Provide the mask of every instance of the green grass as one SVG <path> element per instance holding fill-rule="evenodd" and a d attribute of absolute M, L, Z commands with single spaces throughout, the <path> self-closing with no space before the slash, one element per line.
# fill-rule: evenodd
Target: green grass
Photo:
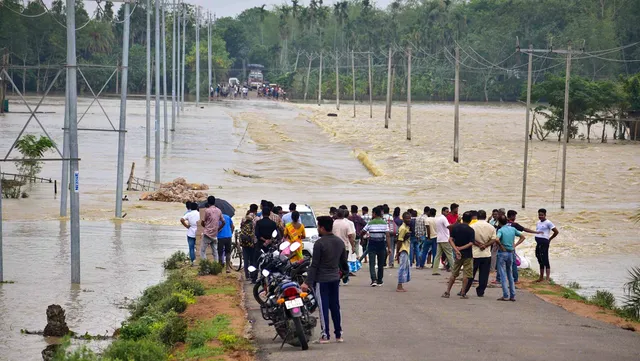
<path fill-rule="evenodd" d="M 237 290 L 235 286 L 233 285 L 224 285 L 226 286 L 221 286 L 214 288 L 206 290 L 205 295 L 223 294 L 232 295 L 236 294 Z"/>
<path fill-rule="evenodd" d="M 185 357 L 190 359 L 194 358 L 198 359 L 199 358 L 205 358 L 219 356 L 223 355 L 226 350 L 222 347 L 213 347 L 204 345 L 206 346 L 195 348 L 189 348 L 184 354 Z"/>
<path fill-rule="evenodd" d="M 196 327 L 191 329 L 187 333 L 186 341 L 189 348 L 201 348 L 209 341 L 215 339 L 223 332 L 227 331 L 230 324 L 230 318 L 226 315 L 217 315 L 216 317 L 210 320 L 199 322 Z"/>
<path fill-rule="evenodd" d="M 581 301 L 586 301 L 586 298 L 578 294 L 574 291 L 570 289 L 567 289 L 565 288 L 563 293 L 562 296 L 563 297 L 567 299 L 569 299 Z"/>
<path fill-rule="evenodd" d="M 538 290 L 540 291 L 535 291 L 535 294 L 544 295 L 553 295 L 557 296 L 561 295 L 557 292 L 548 290 Z"/>

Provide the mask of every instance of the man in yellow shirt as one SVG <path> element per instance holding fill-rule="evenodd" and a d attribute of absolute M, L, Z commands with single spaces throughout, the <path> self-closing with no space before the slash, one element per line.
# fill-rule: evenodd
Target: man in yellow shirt
<path fill-rule="evenodd" d="M 403 223 L 398 231 L 398 236 L 396 246 L 396 260 L 399 265 L 398 274 L 398 279 L 397 292 L 406 292 L 402 285 L 410 281 L 410 264 L 409 257 L 411 232 L 410 228 L 411 218 L 411 213 L 405 212 L 402 217 L 403 219 Z"/>

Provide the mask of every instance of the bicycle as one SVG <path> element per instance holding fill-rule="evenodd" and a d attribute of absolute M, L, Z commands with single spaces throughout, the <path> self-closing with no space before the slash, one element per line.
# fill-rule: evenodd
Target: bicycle
<path fill-rule="evenodd" d="M 234 241 L 231 246 L 231 258 L 232 260 L 237 258 L 239 261 L 237 265 L 232 264 L 232 269 L 233 269 L 238 272 L 242 269 L 242 264 L 243 260 L 242 253 L 242 248 L 239 243 L 239 230 L 236 230 L 234 234 Z"/>

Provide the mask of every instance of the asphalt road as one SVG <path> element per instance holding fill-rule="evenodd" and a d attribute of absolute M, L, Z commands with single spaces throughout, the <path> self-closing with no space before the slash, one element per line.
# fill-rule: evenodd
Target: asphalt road
<path fill-rule="evenodd" d="M 640 337 L 636 333 L 570 313 L 557 306 L 545 302 L 529 293 L 517 289 L 517 302 L 500 302 L 495 300 L 502 295 L 499 288 L 488 289 L 484 298 L 477 298 L 472 288 L 470 299 L 462 300 L 455 296 L 449 299 L 440 298 L 446 287 L 447 272 L 440 276 L 431 276 L 431 270 L 412 270 L 412 281 L 406 285 L 407 293 L 395 293 L 396 270 L 385 269 L 385 285 L 380 288 L 369 288 L 368 264 L 352 279 L 349 285 L 340 289 L 345 344 L 332 343 L 326 345 L 312 344 L 307 352 L 286 344 L 280 351 L 280 339 L 272 341 L 275 331 L 261 318 L 258 304 L 253 299 L 250 284 L 245 286 L 250 319 L 259 349 L 258 358 L 262 360 L 286 361 L 349 360 L 541 360 L 584 361 L 588 360 L 607 361 L 640 361 Z M 452 293 L 456 294 L 460 286 L 456 284 Z M 314 336 L 319 336 L 319 322 Z"/>

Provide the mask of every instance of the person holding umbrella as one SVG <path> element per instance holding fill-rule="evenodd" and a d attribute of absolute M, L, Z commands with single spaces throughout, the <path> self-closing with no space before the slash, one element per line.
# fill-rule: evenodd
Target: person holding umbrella
<path fill-rule="evenodd" d="M 219 230 L 223 228 L 226 224 L 220 209 L 215 206 L 216 202 L 216 198 L 214 196 L 210 196 L 206 199 L 209 206 L 206 208 L 201 225 L 204 227 L 200 252 L 201 259 L 206 259 L 206 249 L 210 244 L 212 248 L 213 258 L 214 262 L 218 262 L 217 246 Z"/>

